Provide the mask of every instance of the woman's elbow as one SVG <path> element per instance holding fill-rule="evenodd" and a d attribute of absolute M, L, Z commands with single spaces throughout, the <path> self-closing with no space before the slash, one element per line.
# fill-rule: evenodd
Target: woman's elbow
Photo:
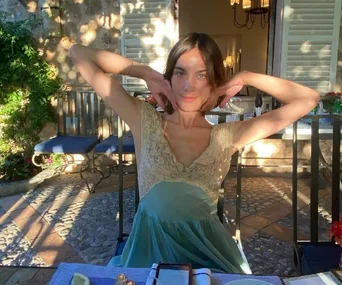
<path fill-rule="evenodd" d="M 312 104 L 315 106 L 317 105 L 320 99 L 320 94 L 316 91 L 312 90 L 312 93 L 310 97 L 311 99 Z"/>

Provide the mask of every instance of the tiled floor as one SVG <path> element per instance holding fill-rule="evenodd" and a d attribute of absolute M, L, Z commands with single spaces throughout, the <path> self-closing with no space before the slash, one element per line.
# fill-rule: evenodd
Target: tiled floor
<path fill-rule="evenodd" d="M 241 206 L 241 211 L 242 239 L 246 239 L 255 233 L 252 229 L 269 234 L 283 240 L 292 241 L 292 224 L 288 221 L 292 222 L 292 206 L 291 179 L 287 178 L 261 177 L 246 177 L 242 179 Z M 305 214 L 306 219 L 300 219 L 302 212 L 309 210 L 310 198 L 309 179 L 300 179 L 298 182 L 298 195 L 299 239 L 308 239 L 310 234 L 307 230 L 309 223 L 309 213 Z M 324 232 L 328 229 L 331 217 L 331 197 L 329 187 L 319 190 L 320 202 L 319 206 L 320 218 L 322 222 L 321 230 L 323 239 L 326 236 Z M 225 211 L 229 220 L 234 221 L 235 217 L 235 193 L 236 181 L 227 179 L 225 185 L 225 194 L 226 200 Z"/>

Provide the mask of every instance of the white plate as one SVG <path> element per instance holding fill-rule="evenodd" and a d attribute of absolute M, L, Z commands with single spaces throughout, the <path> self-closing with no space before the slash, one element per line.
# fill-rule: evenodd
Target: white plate
<path fill-rule="evenodd" d="M 242 279 L 231 281 L 227 283 L 223 284 L 226 285 L 273 285 L 273 284 L 268 282 L 256 279 L 251 279 L 247 278 L 249 279 Z"/>

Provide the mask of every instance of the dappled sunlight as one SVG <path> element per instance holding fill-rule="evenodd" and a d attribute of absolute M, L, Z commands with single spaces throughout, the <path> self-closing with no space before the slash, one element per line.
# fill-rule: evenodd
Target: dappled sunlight
<path fill-rule="evenodd" d="M 290 16 L 294 13 L 294 9 L 289 6 L 285 6 L 284 9 L 283 15 L 285 20 L 289 20 Z"/>
<path fill-rule="evenodd" d="M 133 40 L 143 46 L 143 53 L 134 59 L 143 63 L 151 61 L 151 66 L 159 71 L 164 71 L 165 61 L 175 33 L 173 18 L 170 12 L 171 7 L 164 3 L 156 3 L 141 1 L 130 3 L 108 3 L 104 1 L 96 4 L 79 0 L 65 2 L 61 7 L 58 2 L 44 0 L 41 2 L 31 1 L 9 4 L 3 8 L 9 14 L 7 19 L 24 19 L 35 13 L 42 24 L 34 27 L 33 32 L 39 43 L 40 52 L 46 60 L 58 68 L 58 75 L 65 83 L 78 84 L 85 83 L 71 62 L 69 55 L 69 48 L 74 43 L 80 43 L 87 46 L 91 45 L 101 49 L 108 49 L 115 52 L 120 51 L 120 30 L 124 24 L 121 20 L 127 16 L 127 21 L 134 24 L 125 29 L 126 40 Z M 149 19 L 148 24 L 140 22 L 138 13 Z"/>
<path fill-rule="evenodd" d="M 297 194 L 297 199 L 298 199 L 306 205 L 308 205 L 310 202 L 310 197 L 304 193 L 300 191 L 298 191 Z"/>
<path fill-rule="evenodd" d="M 121 6 L 121 13 L 123 16 L 127 14 L 133 13 L 136 10 L 140 10 L 141 12 L 145 12 L 146 10 L 146 5 L 150 5 L 150 3 L 146 3 L 143 1 L 138 1 L 135 3 L 122 3 Z M 158 12 L 162 7 L 162 5 L 157 5 L 159 6 L 154 5 L 157 9 Z"/>
<path fill-rule="evenodd" d="M 323 47 L 319 50 L 318 49 L 318 54 L 319 58 L 330 58 L 331 56 L 331 46 L 327 45 L 326 45 Z"/>
<path fill-rule="evenodd" d="M 339 13 L 335 13 L 335 10 L 339 8 L 337 3 L 332 2 L 327 4 L 321 3 L 317 3 L 313 6 L 305 8 L 299 3 L 292 3 L 285 6 L 283 11 L 284 19 L 282 52 L 286 55 L 283 58 L 283 65 L 280 76 L 316 90 L 322 95 L 328 92 L 336 89 L 335 78 L 341 77 L 334 74 L 337 62 L 335 62 L 335 55 L 331 52 L 338 52 L 339 41 L 337 40 L 338 36 L 337 19 Z"/>
<path fill-rule="evenodd" d="M 96 30 L 89 29 L 91 30 L 88 30 L 82 34 L 81 39 L 83 45 L 88 45 L 96 39 Z"/>
<path fill-rule="evenodd" d="M 33 13 L 37 12 L 37 2 L 35 1 L 31 1 L 27 3 L 27 11 L 31 13 Z"/>
<path fill-rule="evenodd" d="M 140 11 L 142 4 L 143 6 L 143 2 L 139 2 L 134 5 L 133 3 L 122 3 L 120 7 L 121 9 L 120 11 L 121 15 L 125 16 L 126 15 L 132 13 L 135 9 L 139 9 Z"/>
<path fill-rule="evenodd" d="M 258 165 L 264 165 L 264 163 L 265 159 L 270 158 L 277 152 L 277 147 L 274 143 L 269 143 L 263 140 L 260 140 L 252 144 L 246 146 L 244 150 L 245 153 L 251 152 L 255 154 L 256 159 L 258 163 Z"/>
<path fill-rule="evenodd" d="M 288 64 L 288 71 L 290 72 L 293 79 L 302 79 L 309 74 L 309 78 L 316 80 L 317 85 L 324 84 L 320 86 L 326 86 L 326 82 L 324 81 L 319 82 L 319 79 L 326 77 L 329 73 L 330 68 L 329 64 L 331 53 L 331 48 L 328 44 L 323 46 L 316 43 L 311 43 L 310 41 L 306 41 L 300 45 L 298 52 L 304 55 L 313 60 L 313 64 L 308 64 L 298 65 L 295 61 L 294 63 L 290 62 Z M 314 62 L 315 57 L 320 60 L 320 64 Z M 291 51 L 295 57 L 296 51 Z M 292 64 L 294 66 L 291 68 Z"/>
<path fill-rule="evenodd" d="M 71 78 L 72 80 L 77 78 L 77 72 L 73 70 L 72 70 L 67 73 L 67 74 L 70 80 Z"/>
<path fill-rule="evenodd" d="M 326 221 L 326 222 L 331 223 L 332 221 L 332 216 L 330 212 L 329 213 L 329 209 L 326 209 L 326 208 L 322 206 L 318 206 L 318 210 L 320 214 L 321 213 L 323 212 L 327 214 L 325 216 L 321 214 L 320 217 Z"/>
<path fill-rule="evenodd" d="M 72 196 L 66 196 L 60 195 L 60 189 L 57 185 L 45 185 L 35 191 L 30 191 L 22 195 L 3 197 L 0 200 L 0 205 L 6 212 L 0 216 L 0 230 L 2 234 L 7 233 L 7 238 L 3 241 L 1 250 L 7 254 L 1 256 L 0 260 L 0 264 L 4 265 L 21 266 L 30 266 L 34 265 L 41 266 L 50 266 L 73 256 L 79 261 L 82 261 L 76 258 L 77 253 L 70 249 L 63 239 L 55 233 L 54 223 L 49 223 L 46 219 L 49 215 L 49 211 L 56 211 L 60 215 L 70 204 L 84 202 L 80 195 Z M 48 180 L 53 181 L 55 178 L 51 175 Z M 75 213 L 78 214 L 76 208 Z"/>
<path fill-rule="evenodd" d="M 80 31 L 81 35 L 80 37 L 83 45 L 88 45 L 96 39 L 96 31 L 98 27 L 96 21 L 92 20 L 87 24 L 85 24 L 80 27 Z"/>
<path fill-rule="evenodd" d="M 323 72 L 321 67 L 317 66 L 315 67 L 314 67 L 311 69 L 309 74 L 311 78 L 318 79 L 322 77 L 324 72 Z"/>
<path fill-rule="evenodd" d="M 66 172 L 70 172 L 75 171 L 75 168 L 79 168 L 85 161 L 85 157 L 83 155 L 79 154 L 75 154 L 71 155 L 66 155 L 66 159 L 68 163 L 65 169 Z"/>
<path fill-rule="evenodd" d="M 297 78 L 301 76 L 305 71 L 304 72 L 304 67 L 302 66 L 297 66 L 292 69 L 292 73 L 295 79 L 296 78 Z"/>
<path fill-rule="evenodd" d="M 290 205 L 292 205 L 292 201 L 291 197 L 285 196 L 282 198 L 284 199 L 284 203 Z"/>
<path fill-rule="evenodd" d="M 305 54 L 309 53 L 311 51 L 312 47 L 312 46 L 309 41 L 304 42 L 301 46 L 300 51 Z"/>
<path fill-rule="evenodd" d="M 330 85 L 330 81 L 326 80 L 327 81 L 323 81 L 317 82 L 317 90 L 327 90 L 327 88 L 329 88 L 331 84 Z"/>
<path fill-rule="evenodd" d="M 98 48 L 109 49 L 115 52 L 119 52 L 120 40 L 120 25 L 119 2 L 113 3 L 108 3 L 104 1 L 97 3 L 93 3 L 82 0 L 69 1 L 59 4 L 59 1 L 48 1 L 44 0 L 41 2 L 31 1 L 7 3 L 3 5 L 2 10 L 8 14 L 7 20 L 21 20 L 29 18 L 34 13 L 38 22 L 42 22 L 32 27 L 33 36 L 38 40 L 38 47 L 41 55 L 50 63 L 55 65 L 58 69 L 58 75 L 64 82 L 62 83 L 81 84 L 85 83 L 75 68 L 70 59 L 69 54 L 69 49 L 72 44 L 77 42 L 84 45 L 93 45 Z"/>
<path fill-rule="evenodd" d="M 271 182 L 273 180 L 270 180 L 264 179 L 264 182 L 268 185 L 266 186 L 274 192 L 277 193 L 280 197 L 284 198 L 285 194 L 286 194 L 286 190 L 284 191 L 279 189 L 279 185 L 277 185 Z M 282 187 L 281 189 L 283 189 Z"/>
<path fill-rule="evenodd" d="M 119 30 L 120 28 L 120 18 L 119 16 L 114 14 L 115 13 L 111 13 L 111 14 L 107 16 L 103 15 L 96 15 L 95 18 L 97 24 L 103 28 L 108 30 L 114 28 Z"/>
<path fill-rule="evenodd" d="M 121 29 L 122 30 L 121 45 L 122 55 L 126 56 L 131 59 L 143 64 L 147 64 L 159 72 L 163 73 L 165 69 L 165 65 L 168 53 L 174 43 L 176 33 L 175 32 L 175 27 L 174 18 L 171 12 L 172 6 L 166 2 L 160 3 L 140 1 L 134 1 L 134 3 L 120 3 Z M 144 88 L 145 84 L 143 81 L 127 77 L 126 82 L 127 84 L 142 85 L 138 88 Z"/>

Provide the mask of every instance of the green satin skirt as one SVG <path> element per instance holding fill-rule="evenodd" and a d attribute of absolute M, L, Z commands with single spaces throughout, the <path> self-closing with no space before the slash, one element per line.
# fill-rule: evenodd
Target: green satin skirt
<path fill-rule="evenodd" d="M 153 263 L 163 262 L 172 263 L 191 263 L 194 268 L 209 268 L 215 272 L 238 273 L 250 273 L 249 266 L 233 238 L 226 228 L 220 222 L 217 215 L 217 206 L 201 188 L 181 182 L 170 182 L 162 181 L 154 186 L 141 200 L 134 220 L 133 227 L 121 256 L 114 256 L 107 266 L 140 267 L 150 268 Z"/>

